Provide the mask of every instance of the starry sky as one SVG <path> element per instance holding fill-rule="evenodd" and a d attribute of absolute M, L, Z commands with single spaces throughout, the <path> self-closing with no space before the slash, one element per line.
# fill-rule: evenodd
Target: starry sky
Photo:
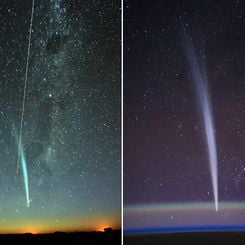
<path fill-rule="evenodd" d="M 18 138 L 20 127 L 23 94 L 32 1 L 3 0 L 0 4 L 0 102 L 0 232 L 39 232 L 83 230 L 99 230 L 105 227 L 120 228 L 121 195 L 120 174 L 121 169 L 120 154 L 121 145 L 120 132 L 120 89 L 121 85 L 120 76 L 120 24 L 120 2 L 116 0 L 101 1 L 97 0 L 43 0 L 35 2 L 32 31 L 22 139 L 23 155 L 28 169 L 30 208 L 26 204 L 26 197 L 22 169 L 17 174 Z"/>
<path fill-rule="evenodd" d="M 178 226 L 245 225 L 243 216 L 245 195 L 244 189 L 245 183 L 245 153 L 244 149 L 245 135 L 245 81 L 245 27 L 244 2 L 239 0 L 223 1 L 216 0 L 194 1 L 175 0 L 171 1 L 150 1 L 124 0 L 124 201 L 125 205 L 124 222 L 126 230 L 167 228 L 174 229 Z M 198 68 L 203 71 L 201 75 L 205 77 L 209 102 L 209 106 L 212 110 L 218 162 L 218 182 L 220 209 L 218 213 L 214 214 L 214 200 L 207 145 L 201 107 L 199 102 L 200 98 L 196 92 L 193 74 L 197 71 L 191 67 L 185 40 L 187 36 L 192 47 L 198 64 Z"/>

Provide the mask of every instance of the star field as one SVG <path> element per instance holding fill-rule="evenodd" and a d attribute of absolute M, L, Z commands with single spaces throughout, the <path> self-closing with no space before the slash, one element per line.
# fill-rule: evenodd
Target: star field
<path fill-rule="evenodd" d="M 0 31 L 0 50 L 1 54 L 0 65 L 0 160 L 1 164 L 0 175 L 0 222 L 6 227 L 0 231 L 27 231 L 34 225 L 40 232 L 59 229 L 64 230 L 95 229 L 99 225 L 111 226 L 115 228 L 120 226 L 120 109 L 120 3 L 116 1 L 78 1 L 55 0 L 49 1 L 35 1 L 26 98 L 22 140 L 29 176 L 30 208 L 25 207 L 25 194 L 22 173 L 16 173 L 16 169 L 18 149 L 14 135 L 14 127 L 19 132 L 20 127 L 21 107 L 23 97 L 24 79 L 30 21 L 30 15 L 32 0 L 21 3 L 17 1 L 2 1 L 0 5 L 1 24 Z"/>
<path fill-rule="evenodd" d="M 212 107 L 217 148 L 219 200 L 224 202 L 243 201 L 245 197 L 244 192 L 244 161 L 245 157 L 243 147 L 245 136 L 245 130 L 244 126 L 245 116 L 244 55 L 245 50 L 244 13 L 244 3 L 240 1 L 163 1 L 153 2 L 124 0 L 124 64 L 124 200 L 127 210 L 130 206 L 177 203 L 213 202 L 213 194 L 205 132 L 201 115 L 201 110 L 195 91 L 195 87 L 183 39 L 184 33 L 189 35 L 201 70 L 205 71 L 208 83 L 209 98 Z M 125 211 L 125 224 L 131 227 L 130 214 Z M 149 225 L 153 218 L 144 214 L 145 222 Z M 171 210 L 168 215 L 173 216 L 175 211 Z M 135 221 L 140 217 L 133 216 Z M 165 222 L 165 226 L 171 223 Z"/>

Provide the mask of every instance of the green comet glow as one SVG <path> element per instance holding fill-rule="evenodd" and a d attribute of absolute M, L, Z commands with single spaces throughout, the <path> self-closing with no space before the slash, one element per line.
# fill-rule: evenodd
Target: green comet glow
<path fill-rule="evenodd" d="M 20 159 L 21 163 L 22 171 L 24 182 L 25 191 L 26 195 L 26 204 L 28 208 L 30 206 L 29 189 L 28 172 L 26 161 L 25 153 L 24 152 L 22 142 L 20 142 Z M 14 131 L 14 133 L 17 145 L 18 147 L 19 141 L 15 127 L 13 127 Z"/>
<path fill-rule="evenodd" d="M 25 188 L 26 196 L 26 202 L 28 208 L 30 206 L 29 191 L 28 175 L 28 171 L 27 168 L 25 155 L 23 149 L 22 143 L 21 141 L 20 151 L 21 159 L 21 163 L 23 176 Z"/>

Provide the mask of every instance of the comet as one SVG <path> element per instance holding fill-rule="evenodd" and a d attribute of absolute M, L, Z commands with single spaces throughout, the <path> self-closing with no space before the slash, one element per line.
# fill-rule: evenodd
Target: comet
<path fill-rule="evenodd" d="M 210 97 L 208 89 L 208 81 L 206 72 L 199 63 L 191 38 L 185 33 L 184 36 L 184 45 L 188 61 L 191 71 L 192 78 L 194 83 L 196 95 L 198 101 L 201 109 L 201 115 L 205 132 L 208 153 L 210 170 L 212 184 L 213 194 L 214 198 L 215 210 L 218 211 L 218 171 L 217 152 L 214 123 L 211 103 L 210 101 Z"/>
<path fill-rule="evenodd" d="M 25 154 L 22 142 L 21 143 L 18 137 L 17 132 L 14 126 L 13 125 L 14 134 L 17 146 L 19 148 L 20 156 L 20 160 L 22 172 L 24 183 L 25 192 L 26 198 L 26 206 L 29 207 L 30 207 L 30 203 L 31 201 L 29 195 L 29 187 L 28 172 L 26 160 Z"/>

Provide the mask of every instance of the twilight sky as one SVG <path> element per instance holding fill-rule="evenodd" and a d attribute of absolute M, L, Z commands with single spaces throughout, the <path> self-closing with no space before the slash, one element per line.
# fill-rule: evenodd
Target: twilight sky
<path fill-rule="evenodd" d="M 0 226 L 0 232 L 44 232 L 58 230 L 95 230 L 110 226 L 114 228 L 120 227 L 120 202 L 121 198 L 120 171 L 121 167 L 120 158 L 120 26 L 120 1 L 47 0 L 35 1 L 31 44 L 22 140 L 22 161 L 26 163 L 29 182 L 30 207 L 27 208 L 25 187 L 21 169 L 18 174 L 16 172 L 20 124 L 28 41 L 32 1 L 3 0 L 0 4 L 0 102 Z"/>
<path fill-rule="evenodd" d="M 245 153 L 244 149 L 245 135 L 245 72 L 244 68 L 245 60 L 245 18 L 244 13 L 245 7 L 243 1 L 180 1 L 150 1 L 124 0 L 124 161 L 124 181 L 125 229 L 129 229 L 176 226 L 179 224 L 186 225 L 230 224 L 222 220 L 224 216 L 229 218 L 235 207 L 245 199 Z M 218 178 L 219 200 L 229 213 L 220 211 L 218 215 L 213 215 L 213 192 L 204 119 L 208 113 L 203 111 L 201 101 L 206 96 L 209 101 L 208 106 L 211 112 L 214 126 L 213 131 L 217 148 Z M 211 219 L 204 222 L 201 215 L 188 216 L 191 221 L 188 223 L 185 218 L 179 218 L 179 222 L 173 222 L 177 213 L 185 213 L 185 202 L 190 206 L 195 204 L 201 211 L 207 202 L 210 212 L 204 213 Z M 158 215 L 165 213 L 169 219 L 163 217 L 156 221 L 156 215 L 145 212 L 155 209 Z M 208 88 L 197 91 L 197 80 Z M 165 208 L 177 204 L 177 209 Z M 236 219 L 231 219 L 232 225 L 236 225 Z M 237 214 L 237 224 L 241 224 Z"/>

